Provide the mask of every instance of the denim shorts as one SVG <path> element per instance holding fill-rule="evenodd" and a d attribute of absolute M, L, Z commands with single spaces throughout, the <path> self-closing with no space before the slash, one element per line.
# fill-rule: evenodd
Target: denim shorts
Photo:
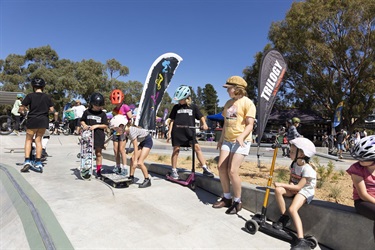
<path fill-rule="evenodd" d="M 121 141 L 125 141 L 126 139 L 126 138 L 125 134 L 119 134 L 121 135 L 113 134 L 112 139 L 112 141 L 117 142 Z"/>
<path fill-rule="evenodd" d="M 338 143 L 337 146 L 338 150 L 345 150 L 344 144 L 342 143 Z"/>
<path fill-rule="evenodd" d="M 244 147 L 241 147 L 238 143 L 226 141 L 224 141 L 221 147 L 221 150 L 226 151 L 228 151 L 232 153 L 235 153 L 247 156 L 248 155 L 249 155 L 250 148 L 251 146 L 251 142 L 249 141 L 244 141 Z"/>
<path fill-rule="evenodd" d="M 151 136 L 149 134 L 143 141 L 139 143 L 138 147 L 141 148 L 150 148 L 150 150 L 153 146 L 153 140 Z"/>

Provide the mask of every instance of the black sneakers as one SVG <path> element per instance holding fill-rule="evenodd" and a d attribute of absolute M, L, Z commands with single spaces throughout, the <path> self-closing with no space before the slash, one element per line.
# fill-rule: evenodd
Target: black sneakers
<path fill-rule="evenodd" d="M 240 202 L 236 202 L 234 201 L 231 206 L 227 209 L 225 213 L 228 214 L 237 214 L 242 208 L 242 203 Z"/>
<path fill-rule="evenodd" d="M 272 226 L 276 229 L 281 230 L 285 227 L 291 226 L 289 225 L 291 224 L 290 217 L 288 215 L 282 214 L 284 215 L 281 215 L 279 219 L 277 220 L 279 221 L 273 222 Z"/>
<path fill-rule="evenodd" d="M 308 240 L 301 238 L 299 238 L 296 243 L 296 244 L 292 246 L 291 250 L 311 250 L 311 247 Z"/>
<path fill-rule="evenodd" d="M 150 186 L 151 186 L 151 180 L 149 178 L 145 178 L 143 183 L 139 185 L 139 188 L 146 188 Z"/>
<path fill-rule="evenodd" d="M 214 174 L 207 169 L 203 168 L 203 175 L 208 176 L 206 177 L 213 178 L 214 176 Z"/>

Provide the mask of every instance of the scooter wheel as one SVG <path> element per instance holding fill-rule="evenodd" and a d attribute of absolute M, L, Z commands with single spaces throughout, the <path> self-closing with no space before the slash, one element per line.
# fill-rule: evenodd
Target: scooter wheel
<path fill-rule="evenodd" d="M 193 190 L 195 190 L 196 186 L 196 185 L 195 181 L 193 181 L 189 184 L 189 188 Z"/>
<path fill-rule="evenodd" d="M 248 220 L 245 224 L 245 228 L 247 229 L 249 233 L 254 235 L 258 230 L 259 228 L 259 226 L 257 222 L 253 220 Z"/>
<path fill-rule="evenodd" d="M 308 242 L 311 248 L 313 249 L 317 247 L 318 243 L 317 239 L 313 236 L 309 235 L 308 235 L 304 237 Z"/>
<path fill-rule="evenodd" d="M 79 152 L 77 155 L 77 158 L 81 158 L 81 154 Z"/>

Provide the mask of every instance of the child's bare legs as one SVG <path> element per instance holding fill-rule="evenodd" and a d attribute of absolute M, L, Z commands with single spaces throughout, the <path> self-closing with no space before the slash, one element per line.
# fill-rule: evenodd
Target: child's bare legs
<path fill-rule="evenodd" d="M 172 157 L 171 155 L 172 170 L 174 169 L 175 171 L 177 167 L 178 154 L 179 155 L 180 150 L 180 146 L 174 146 L 173 148 Z"/>
<path fill-rule="evenodd" d="M 30 154 L 32 145 L 33 137 L 35 135 L 27 133 L 26 136 L 24 148 L 25 150 L 25 159 L 30 158 Z"/>
<path fill-rule="evenodd" d="M 96 160 L 97 172 L 100 171 L 101 171 L 102 163 L 102 149 L 100 148 L 96 148 L 95 150 Z"/>
<path fill-rule="evenodd" d="M 120 165 L 120 159 L 119 148 L 119 144 L 121 144 L 117 141 L 113 141 L 113 147 L 115 159 L 116 165 L 116 167 Z"/>
<path fill-rule="evenodd" d="M 304 238 L 303 228 L 302 221 L 298 213 L 298 211 L 303 205 L 306 202 L 306 198 L 302 195 L 300 194 L 296 194 L 288 210 L 291 217 L 295 226 L 298 238 Z"/>
<path fill-rule="evenodd" d="M 220 153 L 218 164 L 219 175 L 220 181 L 223 191 L 223 193 L 230 193 L 230 181 L 228 171 L 229 167 L 228 165 L 230 161 L 230 152 L 228 151 L 223 151 L 223 149 Z"/>
<path fill-rule="evenodd" d="M 285 214 L 286 210 L 285 199 L 284 201 L 284 196 L 287 196 L 287 190 L 285 188 L 281 187 L 276 187 L 274 193 L 275 191 L 275 196 L 276 202 L 281 213 L 281 214 Z"/>
<path fill-rule="evenodd" d="M 243 161 L 245 157 L 244 155 L 234 153 L 236 154 L 231 154 L 231 160 L 228 165 L 229 169 L 228 175 L 229 173 L 229 179 L 231 180 L 233 189 L 234 197 L 237 198 L 241 198 L 241 179 L 239 175 L 239 168 Z"/>
<path fill-rule="evenodd" d="M 195 144 L 194 149 L 198 160 L 201 165 L 201 166 L 206 165 L 206 161 L 203 155 L 201 148 L 199 144 Z"/>
<path fill-rule="evenodd" d="M 144 176 L 144 178 L 149 178 L 148 173 L 147 167 L 145 166 L 144 161 L 147 157 L 148 156 L 151 149 L 146 147 L 144 147 L 138 151 L 139 156 L 136 156 L 138 160 L 138 166 L 141 170 Z"/>
<path fill-rule="evenodd" d="M 126 160 L 127 160 L 126 156 L 126 152 L 125 148 L 126 144 L 126 140 L 122 141 L 121 141 L 117 144 L 119 144 L 118 148 L 120 151 L 121 158 L 123 166 L 125 167 L 126 165 Z"/>

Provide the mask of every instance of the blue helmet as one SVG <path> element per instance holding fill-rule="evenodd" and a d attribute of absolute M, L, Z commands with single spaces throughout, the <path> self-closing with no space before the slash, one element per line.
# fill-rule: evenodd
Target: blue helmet
<path fill-rule="evenodd" d="M 26 96 L 22 93 L 18 93 L 17 96 L 18 100 L 20 98 L 24 98 Z"/>
<path fill-rule="evenodd" d="M 180 100 L 188 98 L 191 94 L 191 91 L 189 87 L 185 85 L 180 85 L 182 86 L 178 87 L 174 95 L 174 98 L 172 98 L 176 101 L 180 101 Z"/>

